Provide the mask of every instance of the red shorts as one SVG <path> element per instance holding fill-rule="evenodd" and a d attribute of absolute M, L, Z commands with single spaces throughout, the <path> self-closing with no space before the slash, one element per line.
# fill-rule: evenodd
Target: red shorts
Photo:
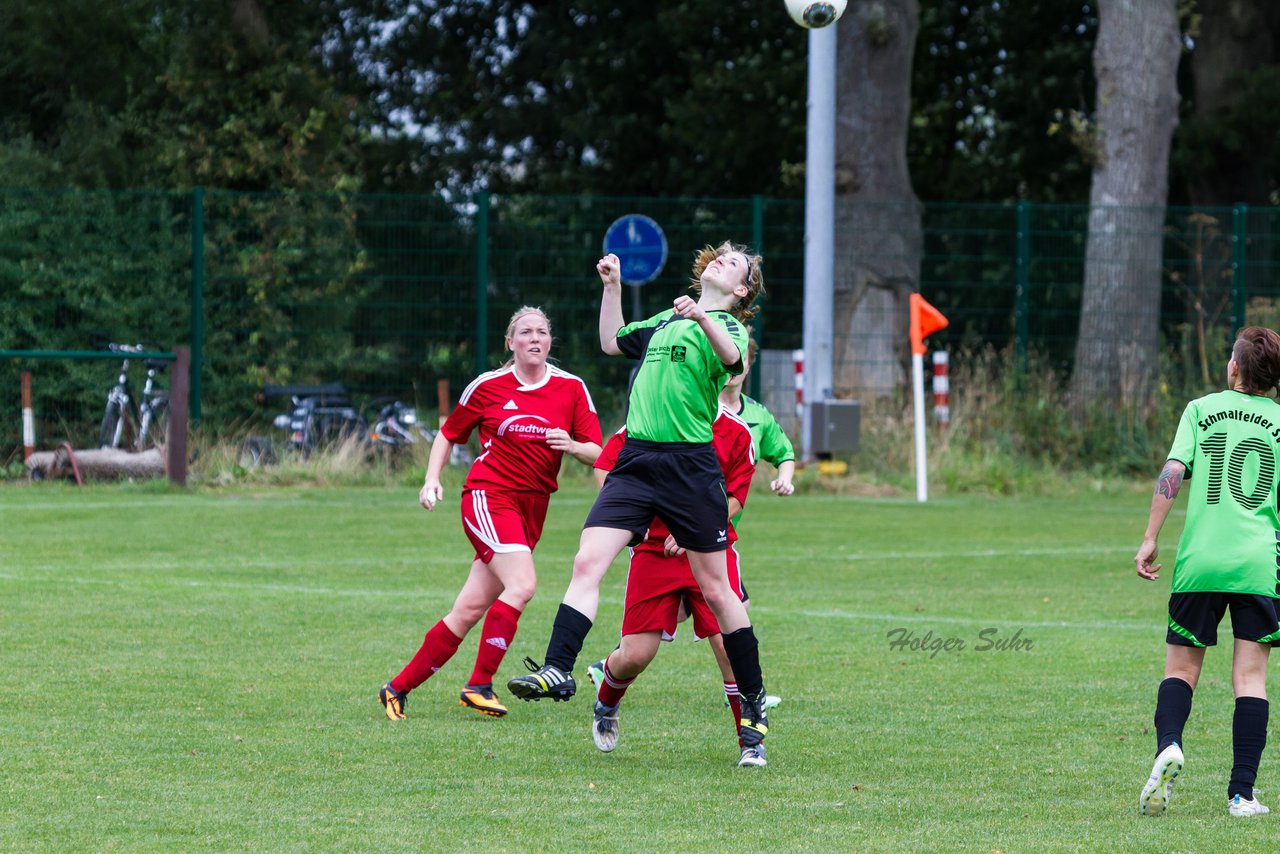
<path fill-rule="evenodd" d="M 668 636 L 675 634 L 681 600 L 687 601 L 697 639 L 720 633 L 718 623 L 694 577 L 686 556 L 667 557 L 659 552 L 638 549 L 633 551 L 628 573 L 621 635 L 661 631 Z M 729 585 L 736 595 L 742 596 L 739 561 L 735 545 L 730 545 L 726 552 Z"/>
<path fill-rule="evenodd" d="M 541 536 L 549 502 L 549 495 L 535 492 L 502 492 L 487 490 L 470 490 L 462 493 L 461 512 L 464 531 L 475 548 L 477 560 L 488 564 L 496 553 L 532 552 Z"/>

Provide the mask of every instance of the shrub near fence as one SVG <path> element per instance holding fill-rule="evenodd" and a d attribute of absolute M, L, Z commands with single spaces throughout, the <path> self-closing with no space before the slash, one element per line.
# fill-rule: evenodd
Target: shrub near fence
<path fill-rule="evenodd" d="M 448 379 L 456 395 L 475 374 L 502 362 L 501 335 L 511 312 L 522 303 L 543 305 L 552 320 L 562 366 L 586 378 L 608 425 L 620 416 L 629 364 L 600 354 L 597 339 L 598 287 L 593 270 L 607 225 L 626 212 L 647 214 L 663 227 L 671 249 L 664 272 L 637 295 L 644 313 L 656 312 L 687 287 L 689 261 L 697 247 L 729 238 L 763 251 L 768 294 L 755 332 L 764 347 L 787 351 L 803 346 L 803 202 L 793 199 L 665 199 L 585 197 L 478 196 L 452 204 L 431 195 L 0 190 L 0 349 L 81 350 L 91 348 L 98 333 L 117 340 L 193 346 L 193 409 L 208 432 L 235 432 L 274 413 L 254 396 L 263 383 L 344 381 L 358 399 L 390 395 L 433 410 L 437 379 Z M 1016 357 L 1033 350 L 1056 372 L 1071 369 L 1084 271 L 1087 209 L 1082 206 L 925 204 L 919 290 L 952 321 L 931 343 L 960 352 L 989 346 Z M 1280 216 L 1275 209 L 1169 209 L 1166 218 L 1161 334 L 1166 343 L 1161 380 L 1177 394 L 1198 393 L 1216 384 L 1226 343 L 1243 318 L 1274 325 L 1277 318 L 1276 245 Z M 108 363 L 0 361 L 0 398 L 14 401 L 0 421 L 0 461 L 13 458 L 21 442 L 17 403 L 19 370 L 33 369 L 37 432 L 43 443 L 88 440 L 114 376 Z"/>

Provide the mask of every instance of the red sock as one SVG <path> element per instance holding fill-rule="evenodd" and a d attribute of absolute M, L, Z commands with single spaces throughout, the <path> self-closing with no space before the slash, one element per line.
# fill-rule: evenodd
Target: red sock
<path fill-rule="evenodd" d="M 741 702 L 739 690 L 736 682 L 724 682 L 724 688 L 726 697 L 729 703 L 730 709 L 733 716 L 735 727 L 739 735 L 739 746 L 742 747 L 740 734 L 741 726 Z"/>
<path fill-rule="evenodd" d="M 617 706 L 634 680 L 634 676 L 631 680 L 621 680 L 614 676 L 609 667 L 609 659 L 605 659 L 604 668 L 604 677 L 599 688 L 598 698 L 601 703 L 608 706 Z"/>
<path fill-rule="evenodd" d="M 441 620 L 428 631 L 420 648 L 413 658 L 395 678 L 391 680 L 391 685 L 396 691 L 407 692 L 416 688 L 442 667 L 455 653 L 462 639 L 456 636 Z"/>
<path fill-rule="evenodd" d="M 482 629 L 481 638 L 473 672 L 467 684 L 472 685 L 490 685 L 515 635 L 521 612 L 501 600 L 495 600 L 488 610 Z"/>

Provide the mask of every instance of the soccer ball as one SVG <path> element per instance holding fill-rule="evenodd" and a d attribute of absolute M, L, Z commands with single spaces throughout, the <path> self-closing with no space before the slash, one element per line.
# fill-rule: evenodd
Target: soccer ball
<path fill-rule="evenodd" d="M 828 0 L 816 2 L 809 0 L 784 0 L 787 10 L 792 19 L 802 27 L 814 29 L 823 28 L 835 23 L 845 11 L 847 0 Z"/>

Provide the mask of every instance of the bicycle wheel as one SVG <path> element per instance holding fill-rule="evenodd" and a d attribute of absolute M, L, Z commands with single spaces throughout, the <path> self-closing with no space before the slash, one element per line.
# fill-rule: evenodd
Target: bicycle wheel
<path fill-rule="evenodd" d="M 239 463 L 242 468 L 249 469 L 255 468 L 261 465 L 274 465 L 277 460 L 274 443 L 270 438 L 261 436 L 249 436 L 241 444 L 239 455 Z"/>
<path fill-rule="evenodd" d="M 122 434 L 123 422 L 121 406 L 117 401 L 111 400 L 107 404 L 101 424 L 98 439 L 98 448 L 118 448 Z"/>

